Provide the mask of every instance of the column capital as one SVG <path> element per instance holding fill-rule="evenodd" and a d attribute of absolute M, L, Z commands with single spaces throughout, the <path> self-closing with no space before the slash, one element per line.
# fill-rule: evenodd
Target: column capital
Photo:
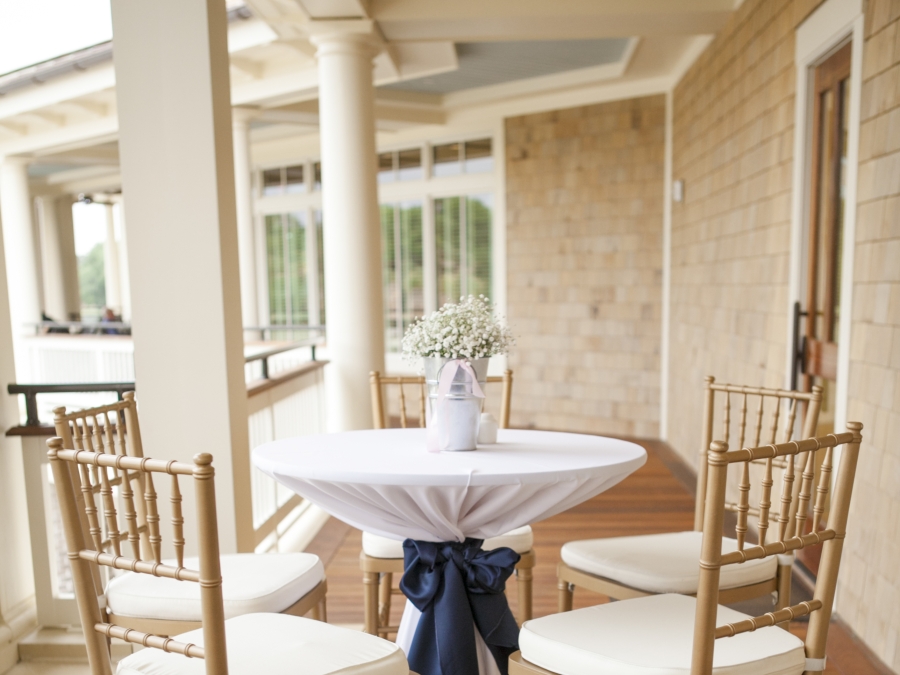
<path fill-rule="evenodd" d="M 0 165 L 5 165 L 23 167 L 27 167 L 32 162 L 32 158 L 10 155 L 8 156 L 0 155 Z"/>
<path fill-rule="evenodd" d="M 235 126 L 242 125 L 240 126 L 246 125 L 255 117 L 259 115 L 261 111 L 257 108 L 243 107 L 232 107 L 232 121 Z"/>
<path fill-rule="evenodd" d="M 317 56 L 320 57 L 325 54 L 340 52 L 352 52 L 373 58 L 385 48 L 385 42 L 374 21 L 367 19 L 355 19 L 351 20 L 335 20 L 311 21 L 308 28 L 310 42 L 317 47 Z"/>

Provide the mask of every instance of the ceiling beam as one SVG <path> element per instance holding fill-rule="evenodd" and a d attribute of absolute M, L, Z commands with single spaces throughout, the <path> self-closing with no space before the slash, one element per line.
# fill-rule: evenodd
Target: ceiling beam
<path fill-rule="evenodd" d="M 109 112 L 109 106 L 106 104 L 84 99 L 72 99 L 74 100 L 65 101 L 63 105 L 76 109 L 82 112 L 86 112 L 98 117 L 105 117 Z"/>
<path fill-rule="evenodd" d="M 260 62 L 244 57 L 232 55 L 230 58 L 230 65 L 238 71 L 247 75 L 256 80 L 261 79 L 264 75 L 264 64 Z"/>
<path fill-rule="evenodd" d="M 393 41 L 449 40 L 457 42 L 512 40 L 591 39 L 595 38 L 685 34 L 713 34 L 727 21 L 734 9 L 734 0 L 630 0 L 626 3 L 619 0 L 503 0 L 454 0 L 450 2 L 422 2 L 418 0 L 372 0 L 372 14 L 387 39 Z"/>

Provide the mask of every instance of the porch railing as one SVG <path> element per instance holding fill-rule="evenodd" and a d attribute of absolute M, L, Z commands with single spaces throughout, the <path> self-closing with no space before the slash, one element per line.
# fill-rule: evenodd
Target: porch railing
<path fill-rule="evenodd" d="M 107 394 L 121 399 L 123 393 L 135 389 L 134 382 L 66 384 L 9 384 L 8 394 L 25 396 L 26 423 L 7 431 L 7 435 L 22 436 L 26 488 L 39 621 L 42 625 L 78 624 L 78 614 L 66 583 L 67 564 L 58 521 L 58 513 L 46 463 L 46 439 L 55 433 L 52 425 L 40 419 L 39 396 L 66 394 Z M 265 442 L 291 436 L 317 433 L 324 430 L 324 368 L 328 362 L 316 360 L 273 372 L 270 367 L 267 379 L 259 378 L 247 386 L 248 428 L 251 449 Z M 235 470 L 235 477 L 248 482 L 252 499 L 252 514 L 234 513 L 239 528 L 253 527 L 252 545 L 256 551 L 285 550 L 302 550 L 324 520 L 323 514 L 302 499 L 253 467 L 248 465 L 247 471 Z M 252 362 L 259 363 L 299 348 L 295 345 L 272 353 L 260 353 Z M 220 508 L 235 508 L 231 505 L 220 504 Z"/>

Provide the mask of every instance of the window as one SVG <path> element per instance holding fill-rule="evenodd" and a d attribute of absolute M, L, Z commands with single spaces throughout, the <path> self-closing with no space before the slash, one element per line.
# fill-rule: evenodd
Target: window
<path fill-rule="evenodd" d="M 461 296 L 484 294 L 491 298 L 492 290 L 492 195 L 479 195 L 475 196 L 441 198 L 434 201 L 435 219 L 435 252 L 437 285 L 437 306 L 458 301 Z"/>
<path fill-rule="evenodd" d="M 262 194 L 265 196 L 289 193 L 296 193 L 305 191 L 304 182 L 304 169 L 303 165 L 292 165 L 294 166 L 281 167 L 264 170 L 262 173 Z"/>
<path fill-rule="evenodd" d="M 474 138 L 429 146 L 423 144 L 378 153 L 375 158 L 379 187 L 385 347 L 390 359 L 400 352 L 403 334 L 415 319 L 467 294 L 493 297 L 493 210 L 495 183 L 492 138 Z M 270 325 L 326 325 L 323 220 L 321 202 L 322 162 L 308 160 L 259 172 L 258 177 L 262 198 L 265 250 L 259 253 L 266 258 Z M 470 175 L 461 186 L 453 177 Z M 430 159 L 433 170 L 424 170 Z M 278 199 L 266 200 L 270 194 Z"/>
<path fill-rule="evenodd" d="M 398 181 L 418 180 L 424 177 L 421 152 L 421 148 L 414 148 L 405 150 L 382 153 L 378 155 L 378 183 L 386 183 Z"/>
<path fill-rule="evenodd" d="M 463 173 L 488 173 L 493 171 L 493 165 L 492 142 L 489 138 L 433 146 L 433 176 L 438 177 L 457 175 Z"/>
<path fill-rule="evenodd" d="M 308 324 L 308 320 L 307 237 L 305 219 L 302 213 L 290 213 L 269 215 L 265 217 L 270 321 L 272 325 L 285 325 Z"/>
<path fill-rule="evenodd" d="M 381 204 L 383 283 L 385 323 L 385 349 L 390 352 L 400 352 L 400 342 L 405 331 L 415 318 L 423 315 L 425 311 L 423 278 L 424 274 L 422 201 L 411 201 L 395 204 Z"/>
<path fill-rule="evenodd" d="M 304 191 L 304 169 L 303 165 L 296 165 L 294 166 L 289 166 L 285 168 L 285 191 L 288 193 L 298 193 Z"/>
<path fill-rule="evenodd" d="M 455 175 L 462 172 L 461 157 L 461 145 L 457 143 L 433 146 L 433 175 L 437 177 L 444 176 Z"/>
<path fill-rule="evenodd" d="M 323 233 L 323 222 L 321 209 L 314 212 L 316 228 L 316 253 L 317 269 L 318 287 L 317 291 L 318 299 L 318 324 L 324 327 L 326 323 L 325 302 L 324 256 Z"/>

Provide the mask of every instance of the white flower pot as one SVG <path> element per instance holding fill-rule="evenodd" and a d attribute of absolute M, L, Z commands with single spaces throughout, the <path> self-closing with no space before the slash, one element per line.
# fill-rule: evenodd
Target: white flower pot
<path fill-rule="evenodd" d="M 470 374 L 461 368 L 456 372 L 448 392 L 438 406 L 438 392 L 441 373 L 445 365 L 454 359 L 437 357 L 424 357 L 426 383 L 428 391 L 428 404 L 426 412 L 426 423 L 436 431 L 440 449 L 446 451 L 470 451 L 476 449 L 480 421 L 484 398 L 474 395 Z M 486 385 L 489 358 L 469 360 L 483 392 Z"/>

